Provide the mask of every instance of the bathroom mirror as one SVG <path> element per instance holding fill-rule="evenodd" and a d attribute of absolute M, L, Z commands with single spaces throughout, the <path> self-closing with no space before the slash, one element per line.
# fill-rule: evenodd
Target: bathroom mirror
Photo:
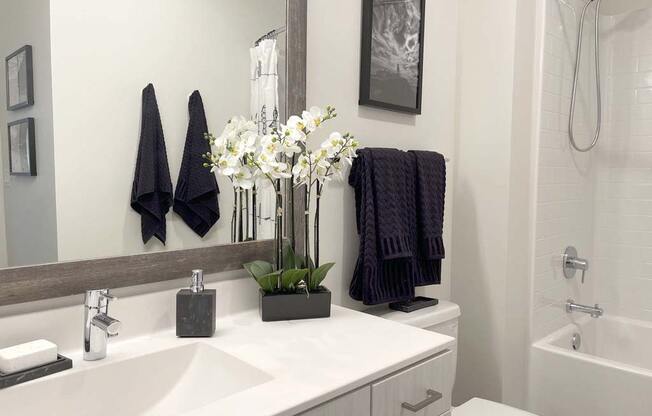
<path fill-rule="evenodd" d="M 0 51 L 5 58 L 29 45 L 31 52 L 30 68 L 16 68 L 15 60 L 0 69 L 0 175 L 0 293 L 10 274 L 13 283 L 37 279 L 38 270 L 56 274 L 56 263 L 63 264 L 72 275 L 76 267 L 96 265 L 95 258 L 115 267 L 130 262 L 110 260 L 134 258 L 141 268 L 150 253 L 158 263 L 180 268 L 179 259 L 205 259 L 210 252 L 213 272 L 238 268 L 242 259 L 271 256 L 273 198 L 261 189 L 255 202 L 245 199 L 238 211 L 238 233 L 232 231 L 234 192 L 228 179 L 218 175 L 220 219 L 202 239 L 171 208 L 166 217 L 167 236 L 165 245 L 154 237 L 144 244 L 141 235 L 141 217 L 130 206 L 141 125 L 142 90 L 150 83 L 154 84 L 164 135 L 172 187 L 176 187 L 188 128 L 188 98 L 194 90 L 201 92 L 209 131 L 218 136 L 233 115 L 251 116 L 253 58 L 255 42 L 265 36 L 276 41 L 278 88 L 278 121 L 305 108 L 305 0 L 118 0 L 109 4 L 76 0 L 57 2 L 46 0 L 0 2 Z M 26 146 L 13 145 L 9 154 L 8 123 L 28 118 L 34 120 L 35 175 L 10 175 L 10 159 L 20 160 Z M 29 84 L 33 89 L 33 104 L 9 110 L 6 93 Z M 115 287 L 105 273 L 98 272 L 93 279 L 108 282 L 102 286 Z M 149 277 L 133 282 L 137 284 L 158 279 Z M 72 282 L 66 293 L 80 290 Z M 159 280 L 173 278 L 171 272 L 161 276 Z M 26 299 L 18 296 L 12 303 Z"/>
<path fill-rule="evenodd" d="M 188 96 L 198 89 L 203 99 L 209 130 L 217 136 L 229 118 L 235 115 L 250 115 L 251 49 L 257 39 L 272 30 L 286 27 L 286 0 L 246 0 L 138 1 L 120 0 L 109 5 L 79 0 L 60 2 L 30 0 L 18 2 L 3 2 L 0 6 L 0 49 L 4 57 L 26 45 L 31 45 L 35 100 L 33 105 L 13 111 L 1 110 L 1 126 L 3 183 L 0 192 L 3 207 L 0 211 L 0 266 L 17 266 L 202 247 L 233 242 L 230 229 L 234 194 L 228 179 L 218 176 L 220 219 L 202 239 L 171 210 L 167 216 L 167 237 L 165 245 L 154 237 L 144 244 L 141 237 L 140 217 L 129 205 L 138 149 L 141 114 L 141 91 L 150 82 L 154 85 L 162 123 L 172 184 L 177 184 L 188 124 Z M 10 175 L 9 163 L 22 149 L 15 149 L 9 154 L 7 124 L 28 117 L 35 119 L 37 176 Z M 262 190 L 255 204 L 243 200 L 242 215 L 235 241 L 253 240 L 252 225 L 256 226 L 256 239 L 273 238 L 273 200 Z M 278 57 L 279 119 L 285 118 L 285 84 L 286 33 L 280 29 L 276 41 Z M 256 217 L 247 216 L 247 210 L 256 212 Z M 5 102 L 3 90 L 0 102 Z"/>

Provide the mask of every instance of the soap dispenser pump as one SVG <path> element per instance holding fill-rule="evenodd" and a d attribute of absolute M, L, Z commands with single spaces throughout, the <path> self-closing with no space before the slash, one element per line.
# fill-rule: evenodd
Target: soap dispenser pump
<path fill-rule="evenodd" d="M 203 280 L 203 270 L 192 270 L 192 280 L 190 288 L 180 290 L 177 295 L 176 318 L 176 335 L 179 337 L 210 337 L 214 335 L 216 324 L 216 290 L 204 289 Z"/>

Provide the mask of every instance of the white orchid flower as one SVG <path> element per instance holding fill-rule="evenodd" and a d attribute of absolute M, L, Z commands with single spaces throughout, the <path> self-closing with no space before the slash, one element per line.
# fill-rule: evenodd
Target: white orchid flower
<path fill-rule="evenodd" d="M 313 132 L 319 127 L 322 122 L 322 110 L 318 107 L 313 107 L 308 111 L 303 111 L 301 116 L 305 130 L 309 133 Z"/>
<path fill-rule="evenodd" d="M 276 154 L 281 152 L 282 148 L 280 140 L 278 136 L 274 134 L 269 134 L 262 137 L 260 141 L 261 148 L 261 152 L 266 155 L 270 158 L 275 158 Z"/>
<path fill-rule="evenodd" d="M 278 162 L 274 160 L 268 160 L 262 154 L 259 160 L 259 165 L 263 173 L 274 179 L 289 178 L 292 176 L 288 171 L 288 165 L 282 162 Z"/>
<path fill-rule="evenodd" d="M 290 136 L 285 137 L 281 135 L 280 143 L 281 147 L 281 151 L 288 157 L 290 157 L 297 153 L 301 153 L 302 149 L 298 142 L 294 137 Z"/>
<path fill-rule="evenodd" d="M 289 171 L 289 166 L 287 163 L 281 162 L 277 162 L 279 163 L 276 163 L 272 172 L 272 177 L 276 178 L 277 179 L 287 179 L 292 177 L 292 175 Z"/>
<path fill-rule="evenodd" d="M 238 187 L 244 189 L 251 189 L 254 184 L 254 176 L 249 168 L 245 166 L 238 169 L 233 175 L 233 186 Z"/>
<path fill-rule="evenodd" d="M 326 141 L 323 142 L 321 146 L 322 150 L 326 150 L 328 154 L 328 157 L 333 157 L 341 151 L 345 143 L 345 140 L 339 132 L 333 132 Z"/>
<path fill-rule="evenodd" d="M 250 154 L 256 152 L 257 145 L 257 141 L 259 137 L 257 133 L 248 129 L 247 131 L 243 132 L 241 136 L 242 141 L 244 149 L 244 153 Z"/>
<path fill-rule="evenodd" d="M 303 131 L 306 128 L 304 120 L 301 117 L 294 115 L 288 119 L 287 126 L 289 128 L 295 130 Z"/>
<path fill-rule="evenodd" d="M 356 157 L 357 157 L 357 151 L 359 147 L 359 143 L 357 140 L 353 139 L 351 140 L 350 140 L 348 144 L 344 150 L 343 159 L 350 165 L 352 164 L 352 160 Z"/>
<path fill-rule="evenodd" d="M 313 166 L 314 166 L 316 177 L 322 183 L 329 179 L 327 176 L 329 172 L 331 165 L 329 158 L 328 152 L 325 148 L 318 151 L 318 152 L 311 154 L 311 161 Z"/>
<path fill-rule="evenodd" d="M 304 182 L 308 176 L 310 172 L 311 162 L 309 157 L 302 153 L 299 157 L 296 163 L 292 169 L 292 173 L 294 177 L 294 182 L 298 184 Z"/>
<path fill-rule="evenodd" d="M 223 167 L 225 168 L 218 168 L 218 173 L 224 176 L 230 177 L 236 173 L 236 172 L 235 168 L 227 166 Z"/>
<path fill-rule="evenodd" d="M 305 142 L 306 138 L 306 133 L 301 129 L 290 127 L 289 125 L 285 125 L 281 124 L 280 129 L 280 136 L 284 141 L 289 139 L 296 143 L 297 142 Z"/>

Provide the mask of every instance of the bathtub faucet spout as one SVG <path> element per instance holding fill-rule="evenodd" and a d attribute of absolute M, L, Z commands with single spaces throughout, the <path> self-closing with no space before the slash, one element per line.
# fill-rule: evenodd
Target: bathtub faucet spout
<path fill-rule="evenodd" d="M 570 298 L 566 303 L 566 312 L 571 313 L 575 311 L 585 313 L 589 315 L 594 318 L 598 318 L 604 314 L 604 310 L 596 303 L 594 307 L 585 305 L 577 304 Z"/>

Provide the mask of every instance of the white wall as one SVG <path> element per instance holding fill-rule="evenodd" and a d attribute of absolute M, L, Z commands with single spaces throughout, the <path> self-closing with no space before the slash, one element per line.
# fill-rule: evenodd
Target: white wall
<path fill-rule="evenodd" d="M 524 406 L 527 375 L 529 288 L 528 272 L 531 235 L 531 189 L 532 99 L 534 52 L 534 6 L 507 2 L 460 2 L 430 1 L 427 5 L 424 94 L 424 115 L 413 117 L 358 106 L 360 4 L 340 1 L 311 0 L 308 5 L 308 105 L 335 104 L 340 115 L 333 128 L 350 131 L 359 137 L 363 146 L 389 146 L 403 148 L 420 148 L 440 151 L 452 159 L 448 166 L 448 188 L 445 225 L 445 240 L 448 256 L 444 263 L 443 286 L 429 289 L 430 293 L 443 299 L 450 297 L 462 306 L 459 371 L 455 391 L 455 400 L 458 404 L 474 395 Z M 345 184 L 336 184 L 324 198 L 324 222 L 333 225 L 322 241 L 322 257 L 339 263 L 327 281 L 337 303 L 357 308 L 362 306 L 348 297 L 348 288 L 357 252 L 352 188 Z M 509 255 L 520 256 L 518 261 L 511 261 Z"/>
<path fill-rule="evenodd" d="M 347 0 L 309 0 L 308 5 L 308 33 L 307 98 L 308 106 L 330 104 L 337 108 L 339 116 L 326 130 L 349 131 L 359 139 L 363 147 L 377 146 L 438 151 L 453 160 L 448 167 L 448 174 L 444 229 L 444 240 L 448 255 L 443 264 L 442 285 L 425 289 L 429 295 L 444 299 L 450 297 L 453 209 L 452 202 L 454 189 L 453 174 L 457 161 L 455 153 L 455 92 L 457 20 L 457 3 L 444 0 L 429 1 L 426 8 L 423 95 L 423 115 L 414 116 L 358 106 L 361 4 Z M 337 263 L 325 283 L 332 290 L 334 303 L 361 309 L 362 304 L 351 299 L 347 293 L 358 251 L 358 237 L 356 233 L 353 189 L 346 183 L 331 183 L 322 201 L 323 227 L 320 257 Z"/>
<path fill-rule="evenodd" d="M 7 258 L 9 266 L 44 263 L 55 261 L 57 253 L 56 234 L 52 113 L 50 50 L 50 27 L 49 0 L 27 0 L 18 2 L 9 0 L 1 0 L 0 5 L 0 56 L 5 57 L 24 45 L 32 45 L 33 53 L 35 105 L 14 111 L 6 111 L 4 58 L 0 70 L 0 128 L 4 132 L 0 135 L 5 138 L 0 145 L 3 161 L 3 173 L 4 201 L 7 249 Z M 31 116 L 35 119 L 36 141 L 36 157 L 38 176 L 33 177 L 9 176 L 8 149 L 6 138 L 7 122 L 18 120 Z"/>
<path fill-rule="evenodd" d="M 283 24 L 285 20 L 284 1 L 254 0 L 233 2 L 228 0 L 162 1 L 116 1 L 109 7 L 102 3 L 73 0 L 52 3 L 52 59 L 55 138 L 57 213 L 59 240 L 59 260 L 89 258 L 163 250 L 184 249 L 229 242 L 232 189 L 227 179 L 219 178 L 221 219 L 202 240 L 172 211 L 167 216 L 167 246 L 153 239 L 143 248 L 140 232 L 140 218 L 129 204 L 139 137 L 142 89 L 151 81 L 155 86 L 165 137 L 172 181 L 176 184 L 187 128 L 189 94 L 197 88 L 202 94 L 210 130 L 219 133 L 230 116 L 249 113 L 249 48 L 260 35 Z"/>
<path fill-rule="evenodd" d="M 510 172 L 514 78 L 516 1 L 467 1 L 459 1 L 458 119 L 458 139 L 456 145 L 456 168 L 454 204 L 452 300 L 461 306 L 457 383 L 454 393 L 454 403 L 459 404 L 475 396 L 501 401 L 502 397 L 506 304 L 506 283 L 508 268 L 508 242 L 510 198 Z"/>
<path fill-rule="evenodd" d="M 533 265 L 535 222 L 535 207 L 536 145 L 539 95 L 537 94 L 541 67 L 537 47 L 542 42 L 538 28 L 544 24 L 537 19 L 540 11 L 539 2 L 521 2 L 517 4 L 516 17 L 514 85 L 510 171 L 510 196 L 508 244 L 508 263 L 505 296 L 505 336 L 503 340 L 503 351 L 504 355 L 502 385 L 503 391 L 502 402 L 521 408 L 527 408 L 529 366 L 530 336 L 531 272 Z"/>

